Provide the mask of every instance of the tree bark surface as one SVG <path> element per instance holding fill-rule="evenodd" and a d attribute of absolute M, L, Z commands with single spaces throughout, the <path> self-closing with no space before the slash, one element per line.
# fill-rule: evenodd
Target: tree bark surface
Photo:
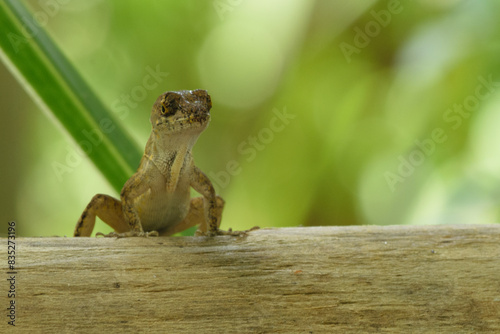
<path fill-rule="evenodd" d="M 222 237 L 78 238 L 16 238 L 15 293 L 15 327 L 18 331 L 66 333 L 80 332 L 238 333 L 466 333 L 478 332 L 500 333 L 500 225 L 396 226 L 316 227 L 267 229 L 250 232 L 246 237 Z M 0 333 L 10 328 L 7 308 L 12 298 L 8 298 L 8 282 L 4 281 L 5 288 L 1 298 L 4 324 L 0 325 Z M 8 279 L 9 268 L 5 259 L 1 264 Z"/>

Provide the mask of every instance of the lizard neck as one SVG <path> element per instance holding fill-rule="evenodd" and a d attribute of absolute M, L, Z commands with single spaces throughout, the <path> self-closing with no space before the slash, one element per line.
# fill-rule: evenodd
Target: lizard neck
<path fill-rule="evenodd" d="M 191 153 L 192 148 L 196 142 L 200 134 L 201 133 L 186 133 L 166 134 L 153 130 L 148 141 L 145 151 L 145 153 L 153 157 L 153 160 L 158 157 L 160 160 L 164 160 L 164 156 L 170 156 L 174 155 L 178 152 L 182 152 Z"/>
<path fill-rule="evenodd" d="M 185 169 L 191 166 L 192 162 L 192 157 L 191 150 L 200 134 L 189 134 L 183 133 L 173 134 L 161 134 L 153 130 L 147 144 L 145 151 L 145 156 L 152 161 L 155 166 L 165 178 L 167 182 L 167 190 L 172 193 L 176 188 L 180 175 L 185 172 Z"/>

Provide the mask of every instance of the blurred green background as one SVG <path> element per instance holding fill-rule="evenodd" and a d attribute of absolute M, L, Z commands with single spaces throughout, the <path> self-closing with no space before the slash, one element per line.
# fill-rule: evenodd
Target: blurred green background
<path fill-rule="evenodd" d="M 143 150 L 150 131 L 149 111 L 157 96 L 164 91 L 203 88 L 213 96 L 212 122 L 194 148 L 195 162 L 211 179 L 226 202 L 222 227 L 244 228 L 278 226 L 315 225 L 497 223 L 500 216 L 500 186 L 500 3 L 495 0 L 346 1 L 314 0 L 115 1 L 93 0 L 43 0 L 24 1 L 33 13 L 44 13 L 50 18 L 44 26 L 69 59 Z M 0 64 L 1 111 L 0 148 L 2 160 L 0 211 L 3 223 L 15 219 L 19 236 L 71 235 L 82 210 L 95 193 L 117 194 L 87 158 L 77 159 L 67 173 L 56 173 L 54 163 L 66 164 L 76 150 L 75 142 L 31 101 L 20 83 Z M 95 231 L 110 231 L 103 223 L 97 223 Z"/>

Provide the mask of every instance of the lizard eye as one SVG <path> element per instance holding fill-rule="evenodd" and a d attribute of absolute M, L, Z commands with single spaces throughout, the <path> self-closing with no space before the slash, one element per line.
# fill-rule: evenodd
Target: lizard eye
<path fill-rule="evenodd" d="M 176 110 L 175 106 L 171 103 L 165 103 L 161 104 L 161 113 L 163 116 L 167 116 L 175 114 L 175 110 Z"/>
<path fill-rule="evenodd" d="M 164 116 L 168 116 L 173 115 L 175 114 L 178 107 L 178 103 L 176 100 L 176 96 L 172 95 L 167 95 L 160 105 L 161 114 Z"/>

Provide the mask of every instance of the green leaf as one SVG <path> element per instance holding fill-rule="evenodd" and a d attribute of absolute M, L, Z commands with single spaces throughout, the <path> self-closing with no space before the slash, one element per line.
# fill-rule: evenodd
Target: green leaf
<path fill-rule="evenodd" d="M 136 146 L 107 109 L 51 39 L 43 28 L 39 26 L 30 13 L 19 0 L 2 0 L 0 4 L 0 58 L 19 81 L 23 87 L 40 107 L 62 125 L 76 142 L 87 154 L 115 189 L 119 192 L 125 182 L 138 166 L 141 154 Z"/>

